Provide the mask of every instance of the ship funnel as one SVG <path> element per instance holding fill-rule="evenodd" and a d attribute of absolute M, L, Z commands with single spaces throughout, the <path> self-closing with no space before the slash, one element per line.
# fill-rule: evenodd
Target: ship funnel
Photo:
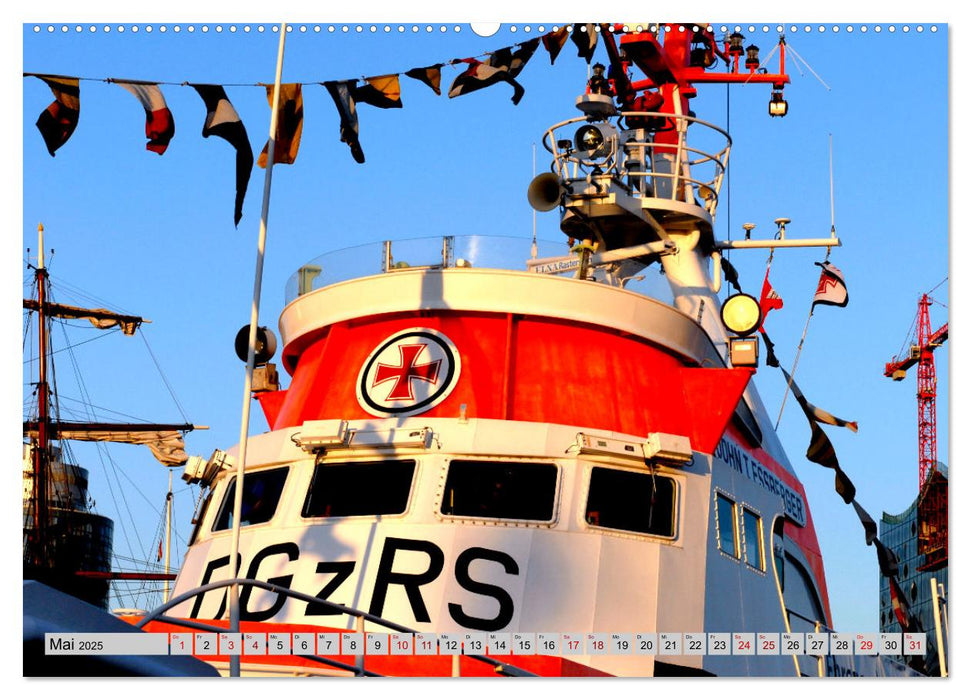
<path fill-rule="evenodd" d="M 552 173 L 544 173 L 535 177 L 531 182 L 528 188 L 527 197 L 530 204 L 534 209 L 541 212 L 550 211 L 558 206 L 565 190 L 558 177 Z"/>

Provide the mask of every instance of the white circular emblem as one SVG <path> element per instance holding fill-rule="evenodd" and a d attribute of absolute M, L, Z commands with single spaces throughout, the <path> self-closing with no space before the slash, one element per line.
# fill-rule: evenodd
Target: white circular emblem
<path fill-rule="evenodd" d="M 368 357 L 360 371 L 357 382 L 357 398 L 363 409 L 372 415 L 384 417 L 399 417 L 419 414 L 442 402 L 456 386 L 460 371 L 460 356 L 454 344 L 439 331 L 427 328 L 412 328 L 398 332 L 381 342 Z"/>

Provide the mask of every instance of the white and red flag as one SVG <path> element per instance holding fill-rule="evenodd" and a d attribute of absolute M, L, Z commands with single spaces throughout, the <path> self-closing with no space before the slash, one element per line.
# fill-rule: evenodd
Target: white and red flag
<path fill-rule="evenodd" d="M 146 113 L 146 125 L 145 130 L 146 136 L 149 140 L 145 148 L 160 155 L 164 153 L 175 133 L 174 120 L 158 85 L 154 83 L 148 83 L 136 81 L 124 81 L 112 80 L 117 84 L 135 96 L 140 102 Z"/>
<path fill-rule="evenodd" d="M 769 311 L 775 309 L 781 309 L 783 306 L 783 300 L 780 295 L 776 292 L 769 281 L 769 270 L 767 268 L 765 277 L 762 288 L 759 302 L 763 319 L 763 325 Z M 760 331 L 764 329 L 760 324 Z"/>
<path fill-rule="evenodd" d="M 848 294 L 844 279 L 843 273 L 829 262 L 816 263 L 822 268 L 818 285 L 812 304 L 812 310 L 818 304 L 831 305 L 845 307 L 848 302 Z"/>

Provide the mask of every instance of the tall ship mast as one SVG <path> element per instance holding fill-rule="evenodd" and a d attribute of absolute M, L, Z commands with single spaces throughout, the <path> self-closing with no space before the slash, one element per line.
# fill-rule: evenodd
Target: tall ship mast
<path fill-rule="evenodd" d="M 49 273 L 45 263 L 43 225 L 38 230 L 38 262 L 33 268 L 36 297 L 22 300 L 24 309 L 37 317 L 37 372 L 35 413 L 25 418 L 23 425 L 23 577 L 25 581 L 38 581 L 104 609 L 108 608 L 111 581 L 117 579 L 148 580 L 161 578 L 156 574 L 112 572 L 113 520 L 91 511 L 87 469 L 70 462 L 64 441 L 114 442 L 147 445 L 162 464 L 180 466 L 186 462 L 183 434 L 197 427 L 189 424 L 110 423 L 60 420 L 54 381 L 50 329 L 52 319 L 84 319 L 101 329 L 120 328 L 124 335 L 133 335 L 145 319 L 104 309 L 91 309 L 57 303 L 51 300 Z"/>

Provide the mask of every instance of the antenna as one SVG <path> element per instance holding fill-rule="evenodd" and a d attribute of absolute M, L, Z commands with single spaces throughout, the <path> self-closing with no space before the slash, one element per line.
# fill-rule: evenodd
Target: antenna
<path fill-rule="evenodd" d="M 531 259 L 536 259 L 538 253 L 537 246 L 536 219 L 536 207 L 532 207 L 532 234 Z M 532 145 L 532 175 L 535 180 L 536 174 L 536 145 L 534 141 Z"/>
<path fill-rule="evenodd" d="M 832 133 L 830 133 L 829 137 L 830 183 L 831 213 L 831 232 L 834 237 L 835 235 L 835 208 L 834 189 L 833 166 L 833 140 Z"/>

